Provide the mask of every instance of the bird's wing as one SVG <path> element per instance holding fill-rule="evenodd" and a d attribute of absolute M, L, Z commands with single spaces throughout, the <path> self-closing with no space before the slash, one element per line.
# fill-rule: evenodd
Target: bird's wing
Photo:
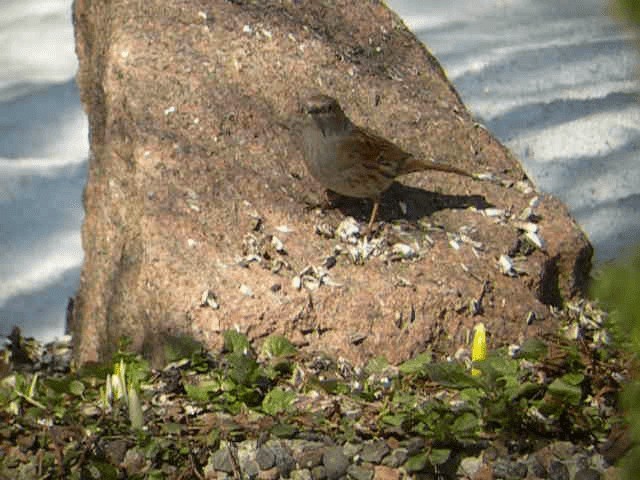
<path fill-rule="evenodd" d="M 372 170 L 380 172 L 384 176 L 391 179 L 396 177 L 402 169 L 405 162 L 411 155 L 403 150 L 393 143 L 373 133 L 356 127 L 352 132 L 352 134 L 344 137 L 339 144 L 340 153 L 344 154 L 337 156 L 347 158 L 351 164 L 358 163 Z"/>

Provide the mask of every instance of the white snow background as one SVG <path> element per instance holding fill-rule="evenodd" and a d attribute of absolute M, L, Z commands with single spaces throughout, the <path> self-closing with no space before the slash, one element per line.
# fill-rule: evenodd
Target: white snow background
<path fill-rule="evenodd" d="M 564 200 L 594 244 L 599 262 L 619 256 L 621 249 L 640 241 L 640 100 L 636 97 L 639 59 L 627 35 L 605 13 L 603 0 L 392 0 L 388 2 L 438 58 L 474 116 L 517 154 L 538 186 Z M 66 302 L 77 288 L 83 254 L 79 237 L 83 214 L 81 198 L 87 170 L 88 128 L 74 79 L 77 66 L 71 20 L 71 0 L 3 0 L 0 4 L 0 335 L 6 335 L 15 323 L 27 334 L 46 341 L 63 334 Z"/>

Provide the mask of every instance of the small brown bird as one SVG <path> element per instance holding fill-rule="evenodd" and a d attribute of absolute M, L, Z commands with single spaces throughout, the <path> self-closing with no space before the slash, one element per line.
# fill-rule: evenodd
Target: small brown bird
<path fill-rule="evenodd" d="M 381 194 L 391 186 L 395 178 L 402 175 L 420 171 L 431 170 L 454 173 L 474 178 L 473 174 L 455 167 L 426 161 L 416 158 L 391 142 L 352 123 L 334 98 L 324 95 L 314 95 L 303 102 L 302 107 L 305 117 L 303 136 L 305 162 L 311 175 L 326 188 L 345 196 L 372 199 L 373 206 L 368 226 L 370 230 L 376 218 Z"/>

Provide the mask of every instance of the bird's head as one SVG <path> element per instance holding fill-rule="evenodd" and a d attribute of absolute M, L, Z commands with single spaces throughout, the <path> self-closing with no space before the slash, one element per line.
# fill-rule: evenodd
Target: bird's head
<path fill-rule="evenodd" d="M 304 115 L 312 120 L 322 131 L 324 135 L 341 132 L 350 127 L 351 123 L 340 106 L 336 99 L 326 95 L 319 94 L 310 96 L 301 102 L 301 109 Z"/>

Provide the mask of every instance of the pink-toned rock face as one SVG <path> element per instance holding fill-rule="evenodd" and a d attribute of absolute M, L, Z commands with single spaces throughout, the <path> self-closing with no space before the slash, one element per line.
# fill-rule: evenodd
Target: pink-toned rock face
<path fill-rule="evenodd" d="M 382 354 L 395 363 L 427 348 L 453 351 L 467 342 L 472 325 L 482 320 L 488 328 L 491 347 L 556 329 L 548 307 L 579 293 L 588 275 L 591 247 L 562 204 L 530 187 L 516 159 L 471 118 L 434 58 L 381 2 L 283 2 L 76 0 L 74 7 L 81 96 L 90 119 L 92 155 L 84 201 L 86 212 L 83 237 L 86 258 L 70 326 L 81 362 L 103 359 L 113 352 L 121 335 L 130 336 L 135 347 L 160 357 L 163 337 L 174 334 L 190 334 L 213 348 L 221 344 L 221 330 L 236 327 L 258 342 L 271 333 L 285 334 L 296 343 L 360 362 Z M 392 140 L 409 152 L 476 172 L 492 172 L 498 181 L 479 181 L 442 173 L 419 173 L 401 178 L 382 198 L 378 228 L 367 245 L 330 235 L 350 215 L 365 225 L 372 205 L 369 201 L 341 198 L 333 210 L 308 207 L 325 195 L 304 169 L 298 121 L 300 99 L 307 91 L 320 91 L 336 97 L 352 120 Z M 543 249 L 530 246 L 542 238 Z M 340 228 L 347 238 L 348 222 Z"/>

